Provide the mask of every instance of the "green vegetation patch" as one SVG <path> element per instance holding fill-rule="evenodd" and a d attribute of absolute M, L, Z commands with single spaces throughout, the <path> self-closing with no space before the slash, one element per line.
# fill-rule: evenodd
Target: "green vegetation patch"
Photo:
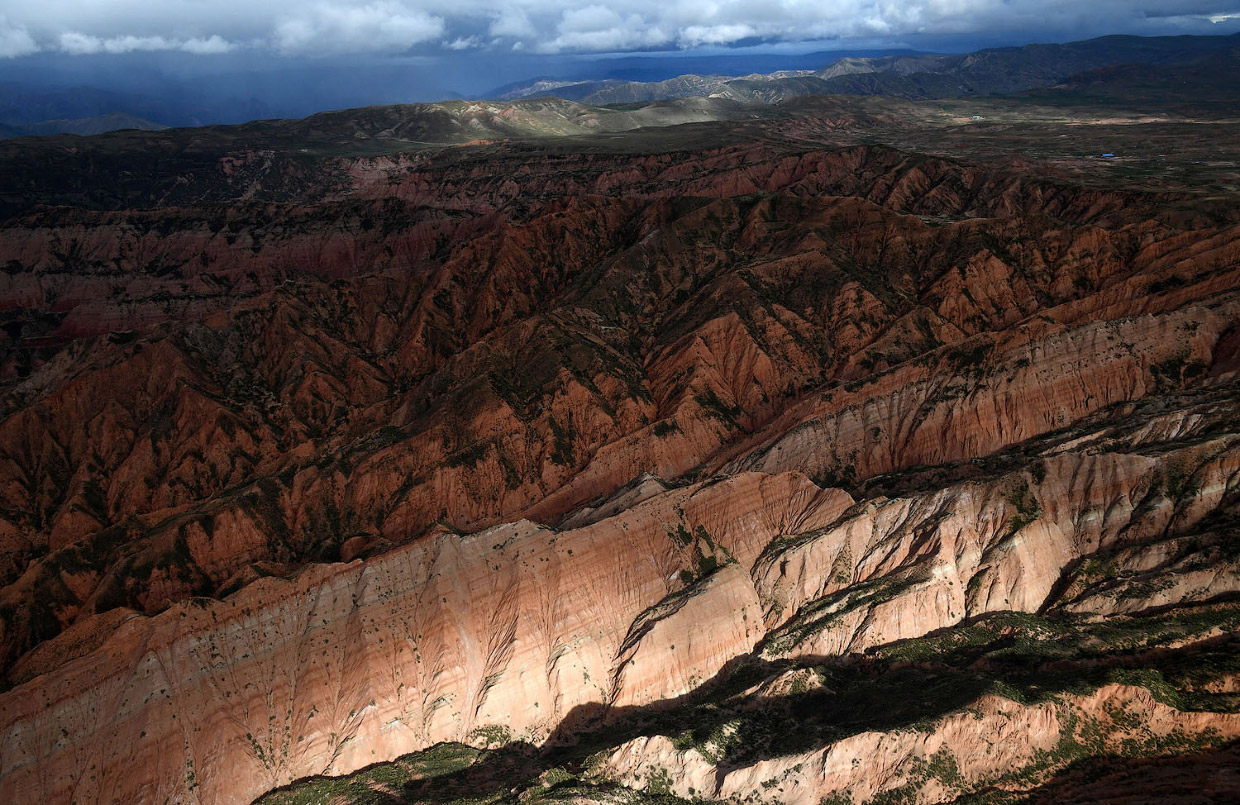
<path fill-rule="evenodd" d="M 256 801 L 264 805 L 309 805 L 338 801 L 373 804 L 410 801 L 403 796 L 410 783 L 455 774 L 470 767 L 486 755 L 486 751 L 455 743 L 442 743 L 423 751 L 403 756 L 392 762 L 377 764 L 347 777 L 316 777 L 303 780 L 269 793 Z"/>
<path fill-rule="evenodd" d="M 538 748 L 497 732 L 485 735 L 488 750 L 447 743 L 339 779 L 313 778 L 266 795 L 264 803 L 356 802 L 361 803 L 435 802 L 440 803 L 577 802 L 678 803 L 665 770 L 651 768 L 645 792 L 630 789 L 598 775 L 599 760 L 625 742 L 641 736 L 666 735 L 682 751 L 692 748 L 721 767 L 738 768 L 766 759 L 804 753 L 866 731 L 930 731 L 943 716 L 970 711 L 982 696 L 997 694 L 1025 704 L 1052 703 L 1064 727 L 1058 744 L 1024 767 L 1005 774 L 984 791 L 969 790 L 952 753 L 944 751 L 911 764 L 901 784 L 871 800 L 877 803 L 911 802 L 931 780 L 965 802 L 1009 802 L 1008 792 L 1039 786 L 1056 775 L 1111 753 L 1133 758 L 1201 751 L 1218 743 L 1211 734 L 1153 735 L 1135 715 L 1118 708 L 1103 721 L 1084 719 L 1063 697 L 1089 694 L 1105 684 L 1133 685 L 1149 690 L 1157 700 L 1186 711 L 1240 712 L 1240 696 L 1210 683 L 1240 672 L 1236 633 L 1240 623 L 1240 601 L 1096 623 L 1063 616 L 997 613 L 916 639 L 902 641 L 849 657 L 764 660 L 757 654 L 734 663 L 686 697 L 652 707 L 601 708 L 577 721 L 583 726 Z M 791 683 L 770 686 L 771 693 L 755 693 L 755 687 L 779 678 Z M 870 597 L 883 595 L 878 584 L 865 589 Z M 849 802 L 846 791 L 826 801 Z"/>

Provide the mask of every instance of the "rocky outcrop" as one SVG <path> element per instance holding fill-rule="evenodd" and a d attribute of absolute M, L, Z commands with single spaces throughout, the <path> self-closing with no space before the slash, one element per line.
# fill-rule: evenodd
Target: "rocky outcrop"
<path fill-rule="evenodd" d="M 946 716 L 924 732 L 910 730 L 862 733 L 810 753 L 793 755 L 736 769 L 720 769 L 695 748 L 680 750 L 667 737 L 639 738 L 614 750 L 596 773 L 639 790 L 666 787 L 681 797 L 701 796 L 737 801 L 759 797 L 780 802 L 870 802 L 884 794 L 919 803 L 952 801 L 960 794 L 987 788 L 1017 787 L 1012 782 L 1070 758 L 1079 741 L 1090 741 L 1094 751 L 1120 751 L 1120 747 L 1174 741 L 1178 736 L 1208 734 L 1221 741 L 1234 740 L 1240 732 L 1240 715 L 1180 712 L 1155 700 L 1147 689 L 1109 685 L 1088 696 L 1070 696 L 1060 701 L 1028 706 L 995 695 L 981 698 L 970 712 Z"/>
<path fill-rule="evenodd" d="M 81 209 L 31 207 L 2 225 L 0 292 L 0 671 L 0 798 L 233 802 L 317 774 L 341 774 L 448 741 L 554 753 L 610 728 L 605 779 L 689 795 L 864 799 L 900 791 L 938 802 L 989 784 L 1004 764 L 1037 766 L 1086 717 L 1123 745 L 1139 720 L 1162 752 L 1173 735 L 1235 734 L 1227 706 L 1181 674 L 1165 684 L 1100 631 L 1054 657 L 1043 631 L 1190 613 L 1140 646 L 1191 663 L 1236 628 L 1226 602 L 1240 587 L 1234 544 L 1239 488 L 1240 230 L 1193 197 L 1081 183 L 868 145 L 824 146 L 858 121 L 827 126 L 821 102 L 770 120 L 709 129 L 711 141 L 670 149 L 634 133 L 631 153 L 575 147 L 545 154 L 511 142 L 455 151 L 302 156 L 201 145 L 138 196 L 96 197 Z M 885 713 L 866 673 L 915 654 L 879 691 L 928 688 L 940 702 L 915 722 L 842 710 L 848 700 Z M 320 120 L 375 140 L 414 134 L 419 121 L 385 111 Z M 1038 680 L 1013 680 L 997 641 L 1036 639 Z M 650 728 L 706 700 L 707 738 Z M 537 124 L 483 106 L 453 111 L 489 126 Z M 783 742 L 753 726 L 784 712 L 802 727 Z M 1082 693 L 1054 674 L 1088 674 L 1114 671 Z M 1225 664 L 1205 682 L 1226 697 L 1236 676 Z M 942 640 L 943 668 L 917 647 Z M 995 731 L 1026 738 L 982 746 Z M 987 654 L 959 659 L 985 637 Z"/>
<path fill-rule="evenodd" d="M 522 222 L 466 219 L 479 237 L 454 245 L 436 268 L 436 244 L 462 231 L 449 228 L 406 249 L 410 268 L 333 281 L 302 279 L 195 322 L 163 325 L 147 334 L 74 342 L 10 387 L 0 434 L 0 492 L 7 608 L 3 644 L 7 664 L 85 614 L 125 606 L 151 612 L 192 595 L 216 595 L 263 574 L 288 572 L 309 561 L 368 555 L 426 534 L 439 521 L 471 531 L 521 515 L 549 525 L 650 471 L 665 478 L 720 469 L 803 470 L 825 484 L 848 484 L 917 464 L 974 458 L 1077 420 L 1108 405 L 1234 373 L 1234 272 L 1231 230 L 1190 238 L 1152 223 L 1114 231 L 1013 220 L 1002 223 L 1003 250 L 974 222 L 936 227 L 855 199 L 804 200 L 774 195 L 762 200 L 568 200 Z M 277 234 L 297 231 L 294 211 L 261 209 L 275 251 L 292 245 Z M 91 275 L 61 271 L 56 282 L 95 282 Z M 1100 366 L 1085 379 L 1079 368 L 1095 360 Z M 333 275 L 331 261 L 308 265 Z M 1119 256 L 1145 242 L 1128 263 Z"/>
<path fill-rule="evenodd" d="M 45 695 L 4 694 L 4 790 L 14 797 L 236 800 L 310 774 L 338 773 L 489 726 L 506 727 L 515 734 L 541 740 L 578 706 L 610 702 L 649 702 L 686 690 L 754 643 L 762 628 L 751 582 L 741 565 L 731 564 L 696 581 L 713 549 L 747 562 L 779 531 L 812 528 L 834 519 L 850 501 L 839 491 L 820 490 L 801 476 L 751 476 L 699 488 L 675 489 L 611 519 L 571 532 L 556 532 L 522 520 L 465 537 L 443 532 L 365 563 L 313 567 L 292 580 L 259 580 L 226 601 L 192 600 L 154 617 L 128 620 L 97 648 L 33 681 Z M 691 640 L 702 608 L 737 621 L 732 641 Z M 92 712 L 108 721 L 106 731 L 82 730 L 47 742 L 40 737 Z M 138 779 L 124 771 L 136 762 L 153 772 Z M 204 775 L 194 769 L 235 768 L 236 775 Z M 665 600 L 673 592 L 685 597 L 681 605 Z M 749 596 L 748 609 L 730 609 Z"/>
<path fill-rule="evenodd" d="M 150 618 L 128 618 L 97 647 L 67 642 L 68 661 L 4 696 L 4 786 L 15 797 L 158 798 L 189 795 L 208 802 L 247 797 L 306 775 L 343 772 L 447 740 L 465 740 L 474 730 L 504 727 L 536 744 L 581 708 L 644 706 L 681 697 L 757 646 L 763 656 L 805 658 L 842 655 L 923 635 L 985 612 L 1044 609 L 1059 599 L 1054 583 L 1064 569 L 1103 550 L 1131 557 L 1153 545 L 1147 563 L 1158 564 L 1164 534 L 1202 534 L 1211 513 L 1234 504 L 1240 483 L 1240 434 L 1217 435 L 1180 450 L 1139 440 L 1090 455 L 1062 449 L 1086 437 L 1107 437 L 1102 426 L 1090 434 L 1073 434 L 1017 472 L 920 495 L 857 504 L 841 490 L 821 489 L 798 474 L 749 474 L 657 493 L 620 513 L 568 532 L 519 521 L 463 537 L 444 531 L 367 561 L 310 568 L 292 580 L 259 580 L 222 602 L 195 599 Z M 725 775 L 712 789 L 700 769 L 672 776 L 698 791 L 744 795 L 773 777 L 785 782 L 789 802 L 808 789 L 823 797 L 848 782 L 832 772 L 832 757 L 891 756 L 889 775 L 859 770 L 875 791 L 903 785 L 944 746 L 963 746 L 1002 721 L 1028 739 L 1006 750 L 1029 753 L 1055 745 L 1063 731 L 1055 706 L 1028 708 L 990 700 L 981 716 L 950 716 L 929 739 L 923 736 L 860 737 L 810 758 L 793 757 Z M 1191 732 L 1236 730 L 1229 716 L 1182 717 L 1130 691 L 1106 692 L 1068 706 L 1104 712 L 1116 695 L 1142 710 L 1141 722 Z M 622 777 L 666 763 L 670 749 L 657 741 L 618 751 L 615 770 Z M 958 763 L 966 787 L 995 774 L 1010 758 L 1000 754 Z M 1173 469 L 1193 479 L 1193 489 L 1170 498 L 1162 480 Z M 90 713 L 107 714 L 105 730 L 68 729 Z M 138 781 L 119 771 L 136 761 L 157 772 Z M 196 768 L 242 769 L 236 777 L 198 776 Z M 1159 588 L 1146 605 L 1164 606 L 1175 592 Z"/>

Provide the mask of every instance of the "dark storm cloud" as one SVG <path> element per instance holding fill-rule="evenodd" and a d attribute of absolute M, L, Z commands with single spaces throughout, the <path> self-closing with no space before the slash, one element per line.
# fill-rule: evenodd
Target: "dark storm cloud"
<path fill-rule="evenodd" d="M 1162 33 L 1229 33 L 1240 27 L 1240 0 L 817 0 L 648 0 L 587 4 L 565 0 L 359 0 L 165 0 L 156 4 L 146 0 L 6 0 L 0 15 L 0 56 L 15 57 L 43 51 L 77 55 L 177 50 L 202 55 L 252 49 L 292 56 L 327 56 L 344 54 L 483 50 L 534 53 L 604 52 L 693 48 L 755 42 L 840 41 L 981 33 L 993 34 L 1040 31 Z"/>

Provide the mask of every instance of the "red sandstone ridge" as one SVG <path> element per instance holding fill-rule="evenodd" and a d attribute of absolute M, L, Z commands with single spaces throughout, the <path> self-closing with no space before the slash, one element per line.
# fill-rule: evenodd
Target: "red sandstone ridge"
<path fill-rule="evenodd" d="M 206 802 L 249 797 L 302 776 L 346 771 L 494 725 L 526 740 L 541 741 L 575 710 L 600 703 L 619 710 L 680 698 L 758 645 L 769 656 L 831 656 L 914 637 L 996 610 L 1038 611 L 1059 605 L 1053 580 L 1082 557 L 1133 550 L 1194 534 L 1198 557 L 1218 538 L 1207 521 L 1240 481 L 1240 434 L 1213 431 L 1219 423 L 1196 420 L 1197 433 L 1219 433 L 1192 447 L 1149 456 L 1148 436 L 1111 440 L 1105 420 L 1080 435 L 1097 442 L 1094 456 L 1060 452 L 1066 442 L 1047 440 L 1030 469 L 861 506 L 840 490 L 822 490 L 800 475 L 744 475 L 655 494 L 615 516 L 565 532 L 522 521 L 463 536 L 442 532 L 368 561 L 310 569 L 291 580 L 262 580 L 224 601 L 182 603 L 155 617 L 126 619 L 109 638 L 22 670 L 37 677 L 3 699 L 6 739 L 4 783 L 16 797 L 160 798 L 190 794 Z M 1216 564 L 1215 587 L 1120 593 L 1135 606 L 1204 600 L 1240 588 L 1240 577 Z M 1240 735 L 1235 717 L 1168 713 L 1166 729 L 1213 730 L 1223 737 Z M 42 744 L 38 737 L 89 713 L 109 713 L 108 728 Z M 759 766 L 722 784 L 719 793 L 751 793 L 778 768 Z M 1198 489 L 1190 499 L 1170 499 L 1161 481 L 1172 467 L 1184 468 Z M 197 768 L 216 764 L 236 770 L 237 777 L 186 777 L 186 759 Z M 1057 742 L 1061 728 L 1052 722 L 1029 748 Z M 1012 760 L 995 756 L 977 769 L 982 777 Z M 137 783 L 125 770 L 136 762 L 153 772 Z M 825 793 L 840 781 L 814 778 L 803 783 Z M 989 730 L 969 716 L 952 729 Z M 170 742 L 184 742 L 185 756 L 159 750 Z M 1022 707 L 1009 701 L 984 705 L 1003 712 Z M 1155 558 L 1146 573 L 1175 572 Z M 105 773 L 82 775 L 91 764 Z"/>
<path fill-rule="evenodd" d="M 661 200 L 614 202 L 590 197 L 565 201 L 524 222 L 497 223 L 488 235 L 457 244 L 439 266 L 332 282 L 304 279 L 197 322 L 161 326 L 146 337 L 87 341 L 61 352 L 10 390 L 8 419 L 0 425 L 0 498 L 6 500 L 3 551 L 10 586 L 3 646 L 9 662 L 81 615 L 123 605 L 152 612 L 186 596 L 235 589 L 257 561 L 288 570 L 308 560 L 336 559 L 345 541 L 378 549 L 417 538 L 439 522 L 470 531 L 519 515 L 550 523 L 647 471 L 669 478 L 700 468 L 800 469 L 825 483 L 850 483 L 907 466 L 974 458 L 1069 423 L 1108 405 L 1201 381 L 1228 354 L 1234 311 L 1231 229 L 1187 239 L 1162 226 L 1057 228 L 1007 221 L 1009 263 L 995 256 L 975 222 L 933 227 L 855 199 Z M 1004 288 L 1022 295 L 1025 312 L 984 299 Z M 1176 278 L 1173 290 L 1146 294 L 1168 276 Z M 953 291 L 963 271 L 974 290 Z"/>
<path fill-rule="evenodd" d="M 248 149 L 203 152 L 228 180 L 158 183 L 78 208 L 30 205 L 0 225 L 3 396 L 0 428 L 0 797 L 15 800 L 243 802 L 306 777 L 349 773 L 444 743 L 506 746 L 457 751 L 473 772 L 399 789 L 416 800 L 490 795 L 488 774 L 550 791 L 567 774 L 587 802 L 613 791 L 794 802 L 906 796 L 933 803 L 986 789 L 1013 797 L 1104 751 L 1146 756 L 1204 750 L 1236 738 L 1237 510 L 1240 500 L 1240 227 L 1193 195 L 1087 182 L 849 142 L 851 128 L 800 114 L 716 128 L 685 146 L 685 131 L 633 133 L 625 147 L 541 149 L 521 140 L 437 151 L 305 157 Z M 356 130 L 406 124 L 369 111 Z M 275 176 L 285 196 L 259 194 L 253 182 Z M 515 115 L 466 110 L 490 127 Z M 160 182 L 196 167 L 188 154 Z"/>

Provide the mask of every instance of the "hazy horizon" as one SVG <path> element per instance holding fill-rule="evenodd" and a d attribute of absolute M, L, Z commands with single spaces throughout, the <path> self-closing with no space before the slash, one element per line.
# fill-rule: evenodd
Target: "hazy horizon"
<path fill-rule="evenodd" d="M 859 0 L 812 8 L 793 0 L 775 0 L 762 4 L 679 0 L 659 4 L 633 0 L 622 6 L 576 8 L 549 0 L 510 0 L 484 8 L 470 2 L 331 0 L 308 4 L 204 4 L 180 0 L 156 7 L 125 0 L 108 2 L 12 0 L 0 15 L 0 105 L 7 109 L 0 122 L 35 122 L 64 109 L 106 109 L 110 103 L 165 126 L 240 121 L 266 117 L 298 117 L 318 111 L 368 105 L 485 97 L 500 87 L 537 78 L 659 80 L 691 72 L 731 74 L 819 68 L 842 56 L 898 51 L 961 53 L 991 47 L 1074 41 L 1110 34 L 1165 35 L 1219 35 L 1240 32 L 1240 1 L 1153 0 L 1139 10 L 1122 0 L 1085 3 L 1056 0 L 924 0 L 904 4 Z M 96 92 L 88 98 L 63 96 L 82 87 Z"/>

